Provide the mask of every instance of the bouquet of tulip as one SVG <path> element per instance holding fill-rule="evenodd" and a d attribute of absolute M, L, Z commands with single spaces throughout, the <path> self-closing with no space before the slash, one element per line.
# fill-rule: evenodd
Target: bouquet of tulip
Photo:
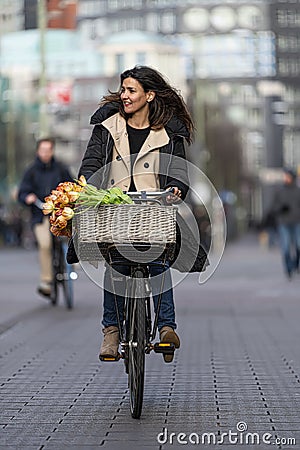
<path fill-rule="evenodd" d="M 56 236 L 64 236 L 71 237 L 72 233 L 72 219 L 77 212 L 77 208 L 82 206 L 91 207 L 97 207 L 104 204 L 117 204 L 132 203 L 132 199 L 119 188 L 115 187 L 108 189 L 98 189 L 94 186 L 86 182 L 84 176 L 82 176 L 74 182 L 63 182 L 58 185 L 56 189 L 52 190 L 50 195 L 45 198 L 45 203 L 43 207 L 43 212 L 45 215 L 50 214 L 50 231 Z"/>

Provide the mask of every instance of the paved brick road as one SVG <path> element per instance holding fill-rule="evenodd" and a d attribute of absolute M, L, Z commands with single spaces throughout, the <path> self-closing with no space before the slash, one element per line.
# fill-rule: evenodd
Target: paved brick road
<path fill-rule="evenodd" d="M 90 449 L 157 449 L 202 448 L 201 439 L 205 440 L 207 448 L 267 448 L 300 449 L 300 275 L 290 282 L 284 277 L 278 252 L 259 248 L 254 238 L 249 238 L 227 248 L 221 264 L 214 276 L 206 284 L 199 286 L 197 275 L 190 275 L 176 289 L 177 316 L 182 345 L 171 365 L 164 364 L 160 355 L 151 354 L 147 359 L 147 372 L 143 413 L 140 420 L 131 419 L 129 411 L 127 383 L 122 362 L 101 364 L 97 359 L 100 336 L 99 318 L 101 311 L 99 291 L 81 271 L 76 284 L 75 310 L 67 311 L 62 304 L 54 309 L 34 293 L 34 283 L 37 270 L 35 252 L 0 250 L 0 279 L 0 362 L 1 366 L 0 449 L 62 449 L 67 448 Z M 237 435 L 223 436 L 224 444 L 220 445 L 222 433 L 237 432 L 237 425 L 240 430 Z M 160 443 L 156 436 L 165 429 L 165 434 L 160 435 Z"/>

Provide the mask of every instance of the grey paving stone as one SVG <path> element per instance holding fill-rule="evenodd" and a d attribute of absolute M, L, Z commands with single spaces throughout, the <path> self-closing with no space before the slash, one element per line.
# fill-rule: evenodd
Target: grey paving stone
<path fill-rule="evenodd" d="M 296 435 L 299 440 L 300 416 L 299 400 L 300 360 L 298 316 L 300 312 L 299 292 L 300 278 L 287 283 L 283 275 L 278 254 L 271 254 L 251 242 L 228 247 L 217 273 L 205 285 L 199 286 L 195 275 L 190 275 L 175 290 L 178 328 L 182 344 L 172 364 L 164 364 L 160 355 L 151 354 L 146 360 L 146 378 L 143 413 L 139 421 L 132 419 L 129 412 L 127 381 L 123 364 L 100 364 L 96 358 L 101 338 L 99 322 L 101 311 L 98 288 L 83 278 L 76 286 L 76 306 L 70 315 L 63 307 L 53 308 L 38 303 L 9 330 L 1 335 L 0 346 L 1 363 L 5 360 L 0 380 L 0 403 L 1 443 L 37 450 L 43 445 L 43 449 L 83 448 L 117 448 L 139 450 L 148 448 L 160 450 L 156 440 L 157 433 L 167 426 L 169 430 L 188 432 L 219 432 L 234 429 L 239 421 L 245 421 L 251 431 L 263 432 L 272 430 L 285 436 Z M 29 278 L 34 283 L 32 271 L 27 271 L 25 281 L 24 295 L 31 296 Z M 10 306 L 0 305 L 5 314 L 11 314 Z M 20 260 L 18 256 L 10 262 L 17 266 Z M 162 448 L 183 448 L 175 444 Z M 231 447 L 222 445 L 222 450 Z"/>
<path fill-rule="evenodd" d="M 48 444 L 56 445 L 58 449 L 59 448 L 61 443 L 64 445 L 78 445 L 76 446 L 87 445 L 100 446 L 104 436 L 99 435 L 99 436 L 88 435 L 84 434 L 80 435 L 76 435 L 74 434 L 72 435 L 68 433 L 58 432 L 58 433 L 50 437 L 49 441 L 48 439 Z"/>

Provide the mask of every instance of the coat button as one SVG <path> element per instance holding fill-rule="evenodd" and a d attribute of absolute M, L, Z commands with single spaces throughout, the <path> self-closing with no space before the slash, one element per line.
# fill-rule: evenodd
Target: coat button
<path fill-rule="evenodd" d="M 120 161 L 122 159 L 120 155 L 119 154 L 116 158 L 117 161 Z"/>
<path fill-rule="evenodd" d="M 145 162 L 144 165 L 145 168 L 149 168 L 149 163 L 147 162 Z"/>
<path fill-rule="evenodd" d="M 115 179 L 111 179 L 111 184 L 113 185 L 115 181 L 113 180 Z"/>

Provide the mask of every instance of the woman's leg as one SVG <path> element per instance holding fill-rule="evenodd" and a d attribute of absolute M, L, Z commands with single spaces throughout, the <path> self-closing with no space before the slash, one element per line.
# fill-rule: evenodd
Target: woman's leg
<path fill-rule="evenodd" d="M 104 286 L 103 309 L 103 317 L 102 324 L 104 327 L 113 326 L 118 326 L 117 314 L 116 310 L 115 299 L 115 293 L 116 295 L 121 324 L 123 320 L 124 301 L 126 285 L 126 276 L 129 276 L 130 272 L 130 268 L 126 266 L 121 265 L 112 267 L 106 264 L 106 268 L 104 276 Z"/>
<path fill-rule="evenodd" d="M 281 250 L 283 261 L 284 266 L 287 274 L 290 277 L 292 273 L 293 269 L 293 263 L 290 252 L 291 242 L 291 232 L 290 228 L 286 225 L 284 225 L 280 224 L 278 228 L 279 233 Z"/>
<path fill-rule="evenodd" d="M 41 283 L 52 283 L 52 237 L 50 231 L 49 225 L 49 221 L 48 217 L 44 217 L 43 222 L 35 225 L 34 228 L 34 232 L 37 242 L 38 246 L 40 269 L 40 279 Z"/>
<path fill-rule="evenodd" d="M 162 292 L 161 298 L 161 302 L 158 319 L 158 328 L 160 336 L 160 342 L 165 343 L 174 344 L 175 348 L 180 348 L 180 341 L 179 337 L 174 330 L 176 329 L 175 314 L 175 310 L 173 297 L 172 280 L 169 268 L 169 264 L 165 265 L 153 264 L 150 265 L 151 283 L 155 314 L 157 312 L 159 296 L 160 292 Z M 174 352 L 168 354 L 164 353 L 163 358 L 166 363 L 172 362 L 174 356 Z M 162 280 L 163 280 L 163 286 L 162 285 Z"/>
<path fill-rule="evenodd" d="M 107 357 L 118 357 L 118 352 L 120 336 L 119 334 L 118 321 L 115 298 L 116 298 L 120 321 L 122 324 L 123 318 L 124 302 L 124 298 L 126 286 L 126 275 L 129 274 L 129 268 L 124 266 L 115 266 L 113 268 L 107 264 L 104 277 L 104 291 L 103 314 L 103 318 L 102 323 L 104 327 L 103 330 L 104 338 L 102 342 L 99 355 L 100 359 Z"/>
<path fill-rule="evenodd" d="M 295 251 L 294 271 L 299 271 L 300 252 L 300 224 L 296 224 L 295 226 L 294 224 L 294 233 Z"/>
<path fill-rule="evenodd" d="M 171 274 L 169 268 L 169 263 L 165 267 L 161 264 L 153 263 L 150 265 L 151 285 L 154 304 L 154 310 L 156 314 L 158 304 L 159 294 L 163 287 L 163 290 L 161 298 L 161 302 L 158 320 L 158 327 L 159 331 L 163 326 L 168 326 L 175 330 L 177 326 L 175 320 L 175 311 L 173 295 L 172 282 Z M 164 283 L 162 288 L 162 282 L 163 272 L 164 274 Z"/>

